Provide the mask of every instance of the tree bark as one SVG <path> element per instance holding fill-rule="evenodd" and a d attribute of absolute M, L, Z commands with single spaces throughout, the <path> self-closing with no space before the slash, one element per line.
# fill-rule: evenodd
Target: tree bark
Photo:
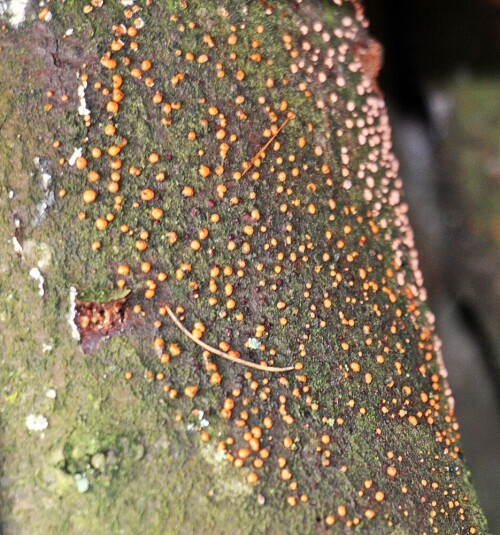
<path fill-rule="evenodd" d="M 383 99 L 376 84 L 381 48 L 368 36 L 366 21 L 358 1 L 312 2 L 93 1 L 87 5 L 68 0 L 37 8 L 28 4 L 25 22 L 12 4 L 4 8 L 0 68 L 0 233 L 0 337 L 2 344 L 2 528 L 4 533 L 345 533 L 354 529 L 372 534 L 485 533 L 487 529 L 460 452 L 460 437 L 414 247 Z"/>

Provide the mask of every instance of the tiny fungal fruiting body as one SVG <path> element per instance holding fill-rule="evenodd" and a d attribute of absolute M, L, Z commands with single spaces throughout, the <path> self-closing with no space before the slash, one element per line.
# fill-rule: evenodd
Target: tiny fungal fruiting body
<path fill-rule="evenodd" d="M 73 47 L 93 27 L 92 50 L 81 59 L 72 94 L 62 96 L 55 87 L 46 89 L 43 106 L 49 116 L 63 106 L 79 127 L 56 130 L 53 146 L 60 190 L 57 208 L 75 224 L 70 250 L 68 273 L 78 290 L 104 289 L 128 293 L 127 316 L 142 336 L 148 332 L 147 371 L 132 368 L 125 373 L 128 380 L 148 379 L 168 410 L 189 416 L 194 409 L 211 413 L 210 425 L 199 429 L 201 448 L 209 444 L 236 469 L 258 503 L 266 503 L 269 526 L 283 504 L 305 522 L 304 533 L 358 527 L 371 533 L 418 532 L 423 517 L 431 532 L 475 532 L 474 513 L 467 509 L 469 488 L 462 478 L 458 428 L 439 367 L 439 346 L 428 309 L 405 204 L 385 106 L 375 80 L 380 50 L 368 40 L 367 23 L 358 1 L 336 0 L 330 2 L 151 0 L 91 2 L 74 16 L 68 3 L 53 0 L 39 19 L 64 36 L 61 47 Z M 180 319 L 198 318 L 190 331 Z M 248 348 L 249 358 L 242 359 L 234 348 Z M 201 340 L 207 335 L 218 347 Z"/>

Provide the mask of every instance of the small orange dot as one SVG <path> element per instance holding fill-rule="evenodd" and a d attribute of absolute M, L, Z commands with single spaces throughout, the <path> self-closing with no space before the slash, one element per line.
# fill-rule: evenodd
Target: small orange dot
<path fill-rule="evenodd" d="M 106 135 L 110 137 L 114 135 L 116 131 L 116 127 L 115 126 L 111 124 L 107 124 L 104 129 L 105 136 Z"/>
<path fill-rule="evenodd" d="M 87 159 L 81 156 L 77 158 L 75 164 L 77 168 L 81 170 L 86 168 L 88 164 Z"/>
<path fill-rule="evenodd" d="M 119 108 L 119 104 L 116 102 L 112 100 L 108 102 L 106 108 L 108 112 L 114 114 L 118 112 Z"/>
<path fill-rule="evenodd" d="M 203 177 L 205 178 L 209 176 L 211 172 L 209 168 L 207 166 L 203 165 L 201 165 L 199 169 L 199 174 Z"/>
<path fill-rule="evenodd" d="M 330 526 L 334 524 L 335 522 L 335 517 L 332 515 L 328 515 L 325 519 L 326 524 Z"/>
<path fill-rule="evenodd" d="M 95 222 L 95 226 L 100 230 L 102 230 L 106 229 L 108 225 L 108 221 L 106 219 L 102 218 L 98 218 Z"/>
<path fill-rule="evenodd" d="M 151 201 L 154 197 L 155 196 L 154 191 L 148 188 L 147 188 L 141 191 L 141 199 L 144 201 Z"/>
<path fill-rule="evenodd" d="M 250 472 L 247 476 L 247 481 L 248 483 L 253 484 L 257 483 L 259 479 L 259 476 L 254 472 Z"/>
<path fill-rule="evenodd" d="M 184 390 L 184 395 L 189 398 L 194 398 L 196 395 L 199 389 L 197 386 L 191 385 L 192 386 L 187 386 Z"/>
<path fill-rule="evenodd" d="M 164 212 L 162 209 L 158 208 L 153 208 L 151 212 L 152 219 L 159 220 L 163 217 Z"/>
<path fill-rule="evenodd" d="M 389 466 L 386 471 L 389 476 L 391 477 L 395 477 L 397 473 L 397 469 L 393 466 Z"/>

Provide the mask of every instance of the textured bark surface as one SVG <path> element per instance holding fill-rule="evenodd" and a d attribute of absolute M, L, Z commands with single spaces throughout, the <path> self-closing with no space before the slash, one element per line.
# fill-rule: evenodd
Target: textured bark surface
<path fill-rule="evenodd" d="M 460 453 L 459 434 L 423 289 L 383 101 L 375 84 L 381 49 L 368 37 L 367 23 L 357 2 L 98 2 L 65 1 L 48 3 L 17 29 L 2 27 L 0 74 L 0 234 L 0 318 L 2 350 L 2 526 L 4 533 L 345 533 L 486 533 L 486 526 Z M 167 305 L 202 342 L 248 361 L 295 370 L 277 373 L 250 369 L 204 351 L 170 320 Z M 78 328 L 85 336 L 85 348 L 75 338 Z"/>

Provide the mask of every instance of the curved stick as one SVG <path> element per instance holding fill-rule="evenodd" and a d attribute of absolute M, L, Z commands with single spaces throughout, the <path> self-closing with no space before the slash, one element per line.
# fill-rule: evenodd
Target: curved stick
<path fill-rule="evenodd" d="M 177 327 L 189 338 L 198 345 L 211 353 L 219 356 L 234 363 L 241 364 L 248 367 L 264 371 L 273 372 L 280 372 L 291 371 L 295 369 L 294 366 L 284 367 L 283 368 L 270 366 L 259 364 L 244 360 L 212 347 L 204 342 L 198 339 L 187 329 L 184 326 L 170 308 L 166 304 L 165 306 L 168 314 Z"/>
<path fill-rule="evenodd" d="M 280 132 L 291 120 L 295 118 L 295 113 L 291 111 L 285 120 L 274 134 L 258 152 L 254 156 L 248 166 L 242 173 L 241 177 L 244 177 L 249 170 L 254 166 L 255 162 L 260 156 L 269 146 L 276 138 Z"/>

